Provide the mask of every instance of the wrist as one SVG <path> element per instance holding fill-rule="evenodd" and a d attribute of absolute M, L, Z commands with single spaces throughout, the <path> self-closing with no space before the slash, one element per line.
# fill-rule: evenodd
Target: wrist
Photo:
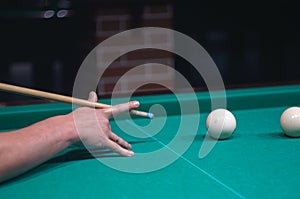
<path fill-rule="evenodd" d="M 59 128 L 60 129 L 56 129 L 61 133 L 61 138 L 69 144 L 72 144 L 77 142 L 80 141 L 79 135 L 78 135 L 74 121 L 72 113 L 69 114 L 56 116 L 52 118 L 54 121 L 52 125 L 53 125 Z"/>

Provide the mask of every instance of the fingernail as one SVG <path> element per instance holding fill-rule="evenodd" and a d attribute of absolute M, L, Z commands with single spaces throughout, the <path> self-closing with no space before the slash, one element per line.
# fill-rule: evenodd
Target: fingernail
<path fill-rule="evenodd" d="M 133 104 L 134 106 L 138 107 L 140 105 L 139 101 L 134 101 Z"/>
<path fill-rule="evenodd" d="M 131 156 L 134 156 L 134 152 L 132 151 L 129 151 L 131 152 L 127 155 Z"/>
<path fill-rule="evenodd" d="M 89 93 L 89 100 L 95 100 L 96 98 L 96 93 L 92 91 Z"/>

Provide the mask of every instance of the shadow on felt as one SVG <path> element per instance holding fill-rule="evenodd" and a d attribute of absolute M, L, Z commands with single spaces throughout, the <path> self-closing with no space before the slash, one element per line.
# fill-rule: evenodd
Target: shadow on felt
<path fill-rule="evenodd" d="M 285 134 L 282 132 L 270 132 L 268 133 L 262 133 L 258 134 L 259 137 L 269 139 L 269 138 L 278 139 L 300 139 L 300 138 L 294 137 L 290 137 Z"/>
<path fill-rule="evenodd" d="M 68 148 L 62 152 L 58 154 L 52 158 L 39 165 L 28 171 L 18 176 L 8 180 L 1 183 L 0 182 L 0 186 L 3 186 L 26 181 L 36 177 L 48 171 L 56 169 L 61 168 L 68 165 L 68 162 L 80 160 L 84 160 L 100 158 L 117 157 L 123 157 L 111 150 L 105 149 L 92 150 L 93 155 L 83 146 L 77 146 L 73 145 Z M 128 143 L 133 144 L 131 145 L 138 144 L 147 142 L 149 141 L 133 141 Z"/>

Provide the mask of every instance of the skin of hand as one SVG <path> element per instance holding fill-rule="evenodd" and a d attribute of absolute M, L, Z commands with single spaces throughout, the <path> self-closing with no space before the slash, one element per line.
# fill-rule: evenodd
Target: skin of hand
<path fill-rule="evenodd" d="M 133 156 L 134 154 L 131 150 L 131 145 L 112 132 L 110 127 L 109 120 L 113 115 L 121 113 L 138 107 L 140 102 L 134 101 L 117 105 L 103 109 L 96 109 L 85 107 L 78 108 L 68 114 L 55 116 L 49 118 L 20 129 L 8 132 L 0 132 L 0 182 L 4 181 L 21 174 L 46 161 L 72 144 L 82 141 L 86 147 L 95 149 L 102 148 L 108 148 L 124 156 Z M 92 101 L 97 101 L 97 94 L 91 91 L 89 98 Z"/>
<path fill-rule="evenodd" d="M 109 108 L 101 109 L 95 109 L 84 107 L 78 109 L 71 113 L 74 121 L 75 127 L 78 133 L 80 140 L 84 144 L 87 149 L 95 149 L 108 148 L 118 153 L 123 156 L 133 156 L 134 152 L 131 149 L 131 145 L 127 142 L 112 132 L 109 120 L 113 116 L 137 107 L 139 106 L 139 101 L 132 101 L 130 102 L 116 105 Z M 89 100 L 94 102 L 98 101 L 96 93 L 91 92 L 89 96 Z"/>

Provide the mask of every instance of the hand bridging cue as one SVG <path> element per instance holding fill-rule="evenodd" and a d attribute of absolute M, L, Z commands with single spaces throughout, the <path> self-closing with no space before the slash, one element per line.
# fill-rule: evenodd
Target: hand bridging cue
<path fill-rule="evenodd" d="M 72 112 L 71 114 L 74 118 L 75 126 L 79 136 L 78 139 L 80 139 L 88 149 L 98 149 L 107 148 L 112 150 L 118 153 L 123 156 L 133 156 L 134 152 L 131 149 L 131 145 L 127 142 L 114 133 L 112 131 L 109 121 L 113 116 L 132 109 L 139 107 L 139 101 L 131 101 L 131 102 L 115 105 L 111 107 L 100 109 L 96 109 L 85 107 L 81 107 Z M 91 92 L 89 95 L 89 101 L 95 102 L 98 100 L 95 92 Z"/>

